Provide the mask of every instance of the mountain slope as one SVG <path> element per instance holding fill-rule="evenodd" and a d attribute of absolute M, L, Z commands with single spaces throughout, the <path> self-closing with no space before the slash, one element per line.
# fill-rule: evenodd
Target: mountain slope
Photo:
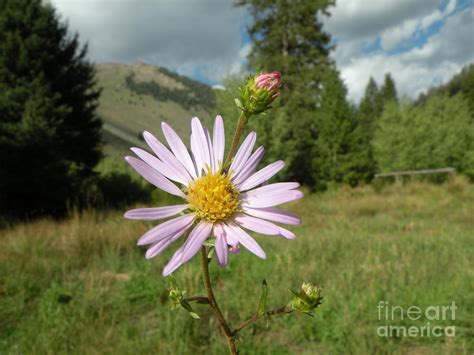
<path fill-rule="evenodd" d="M 122 64 L 100 64 L 96 65 L 98 84 L 102 89 L 101 95 L 97 112 L 103 120 L 103 136 L 106 144 L 105 151 L 106 155 L 117 154 L 123 155 L 130 146 L 143 146 L 141 139 L 141 134 L 145 129 L 162 138 L 160 124 L 163 121 L 170 123 L 182 137 L 189 137 L 190 117 L 197 116 L 206 122 L 210 119 L 210 113 L 214 106 L 214 92 L 209 86 L 171 72 L 163 68 L 142 63 L 132 65 Z"/>

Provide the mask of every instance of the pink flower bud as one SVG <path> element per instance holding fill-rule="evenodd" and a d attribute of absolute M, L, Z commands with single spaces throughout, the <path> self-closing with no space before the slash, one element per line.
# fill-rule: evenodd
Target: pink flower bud
<path fill-rule="evenodd" d="M 273 91 L 281 86 L 281 73 L 277 71 L 275 71 L 271 73 L 262 73 L 257 77 L 255 79 L 255 83 L 258 88 L 262 88 L 269 91 Z"/>
<path fill-rule="evenodd" d="M 262 113 L 271 108 L 271 105 L 280 94 L 279 92 L 281 85 L 282 87 L 281 73 L 277 71 L 269 73 L 260 73 L 259 75 L 255 75 L 248 78 L 246 85 L 240 88 L 240 97 L 237 101 L 238 108 L 251 115 Z"/>

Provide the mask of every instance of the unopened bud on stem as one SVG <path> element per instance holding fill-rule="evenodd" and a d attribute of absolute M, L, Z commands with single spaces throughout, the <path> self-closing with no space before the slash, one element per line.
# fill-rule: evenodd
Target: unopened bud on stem
<path fill-rule="evenodd" d="M 322 300 L 321 291 L 319 287 L 304 281 L 299 292 L 297 292 L 290 290 L 295 296 L 288 305 L 290 307 L 297 311 L 312 315 L 314 310 L 320 305 Z"/>
<path fill-rule="evenodd" d="M 279 90 L 281 86 L 281 73 L 276 71 L 269 73 L 262 73 L 249 78 L 246 85 L 240 88 L 240 99 L 236 99 L 237 106 L 249 116 L 261 113 L 269 109 L 274 100 L 280 95 Z"/>

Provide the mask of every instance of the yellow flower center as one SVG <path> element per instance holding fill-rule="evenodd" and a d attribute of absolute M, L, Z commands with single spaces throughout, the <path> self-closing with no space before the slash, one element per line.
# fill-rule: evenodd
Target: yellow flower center
<path fill-rule="evenodd" d="M 231 181 L 229 176 L 219 172 L 218 173 L 206 175 L 193 182 L 188 188 L 188 201 L 194 209 L 198 218 L 213 222 L 225 220 L 238 210 L 240 204 L 239 197 L 239 192 Z"/>

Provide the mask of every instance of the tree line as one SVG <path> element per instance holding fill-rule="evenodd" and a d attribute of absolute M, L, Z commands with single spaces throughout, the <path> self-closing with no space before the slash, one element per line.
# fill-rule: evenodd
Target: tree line
<path fill-rule="evenodd" d="M 282 94 L 269 114 L 252 119 L 249 125 L 259 133 L 259 142 L 265 145 L 267 161 L 282 159 L 287 163 L 282 179 L 297 181 L 316 190 L 326 189 L 330 184 L 370 182 L 376 172 L 383 171 L 452 166 L 472 179 L 474 175 L 474 65 L 467 67 L 447 84 L 431 90 L 413 102 L 398 97 L 395 83 L 389 73 L 380 87 L 372 78 L 359 105 L 354 105 L 347 100 L 347 90 L 330 55 L 334 46 L 330 35 L 323 30 L 322 16 L 326 16 L 334 1 L 242 0 L 236 5 L 248 7 L 252 18 L 249 33 L 253 45 L 249 57 L 249 67 L 255 71 L 280 70 L 285 78 Z M 101 180 L 95 169 L 102 156 L 102 123 L 96 112 L 100 90 L 96 83 L 94 67 L 86 58 L 87 46 L 80 46 L 77 34 L 70 35 L 66 24 L 61 22 L 52 6 L 39 0 L 1 0 L 0 5 L 0 215 L 32 216 L 45 213 L 63 214 L 70 204 L 76 204 L 103 193 L 111 195 L 143 198 L 143 191 L 127 176 L 113 173 L 108 181 Z M 175 100 L 183 105 L 212 107 L 226 119 L 226 133 L 232 132 L 236 122 L 237 109 L 233 104 L 241 79 L 231 78 L 225 82 L 227 89 L 216 93 L 207 86 L 160 68 L 197 94 L 193 96 L 187 92 L 177 93 L 150 83 L 137 83 L 131 75 L 126 80 L 126 85 L 134 92 L 153 95 L 162 100 Z"/>
<path fill-rule="evenodd" d="M 474 85 L 472 66 L 466 69 L 443 88 L 432 91 L 413 102 L 398 97 L 395 83 L 390 74 L 386 74 L 383 84 L 379 87 L 373 78 L 369 80 L 363 97 L 358 106 L 347 101 L 347 90 L 329 53 L 334 49 L 330 34 L 324 31 L 322 18 L 329 15 L 328 9 L 334 5 L 334 1 L 300 1 L 242 0 L 236 5 L 248 7 L 253 20 L 248 30 L 253 45 L 249 57 L 249 65 L 252 70 L 281 70 L 284 80 L 283 92 L 272 112 L 251 121 L 249 125 L 259 133 L 259 141 L 265 145 L 267 162 L 282 159 L 286 161 L 285 180 L 292 179 L 318 190 L 327 188 L 331 183 L 348 183 L 352 185 L 373 180 L 375 172 L 451 166 L 474 179 L 473 112 L 469 103 Z M 240 80 L 230 78 L 225 84 L 230 89 L 217 94 L 217 110 L 227 116 L 227 127 L 232 126 L 236 109 L 229 103 Z"/>

